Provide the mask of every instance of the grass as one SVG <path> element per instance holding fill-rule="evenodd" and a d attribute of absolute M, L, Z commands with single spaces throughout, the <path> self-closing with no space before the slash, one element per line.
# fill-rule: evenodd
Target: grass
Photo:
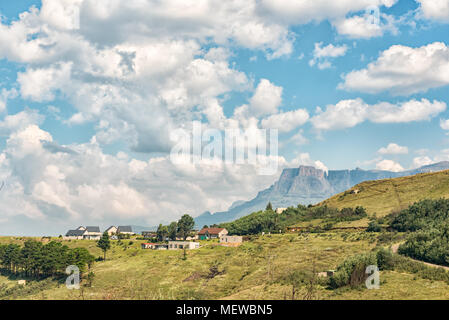
<path fill-rule="evenodd" d="M 377 234 L 358 232 L 330 232 L 318 234 L 299 234 L 268 235 L 257 237 L 237 248 L 218 247 L 216 242 L 203 241 L 201 249 L 188 251 L 187 259 L 183 260 L 183 251 L 157 251 L 140 249 L 140 241 L 136 240 L 125 250 L 115 240 L 106 262 L 95 262 L 93 269 L 96 275 L 92 287 L 85 287 L 81 290 L 68 290 L 64 285 L 56 282 L 37 291 L 21 292 L 6 298 L 15 299 L 290 299 L 291 286 L 284 284 L 279 280 L 294 270 L 312 270 L 314 263 L 317 272 L 334 269 L 348 256 L 368 251 L 376 246 Z M 381 278 L 384 282 L 379 291 L 347 289 L 331 290 L 319 286 L 315 299 L 366 299 L 447 298 L 449 290 L 448 285 L 441 281 L 417 280 L 415 275 L 392 272 L 382 272 Z M 94 241 L 84 240 L 62 241 L 70 247 L 85 247 L 96 256 L 102 256 Z M 217 265 L 220 271 L 225 270 L 224 274 L 209 279 L 205 278 L 213 265 Z M 0 243 L 23 243 L 25 238 L 2 237 Z M 0 275 L 0 284 L 16 285 L 17 281 Z M 296 297 L 302 298 L 305 288 L 300 288 Z"/>
<path fill-rule="evenodd" d="M 348 191 L 338 194 L 318 204 L 341 209 L 347 207 L 351 207 L 362 206 L 366 209 L 368 214 L 372 215 L 376 214 L 379 218 L 392 212 L 407 208 L 411 204 L 420 200 L 427 199 L 449 198 L 449 170 L 439 172 L 419 174 L 412 176 L 372 181 L 367 181 L 357 185 L 350 190 L 358 189 L 360 192 L 356 194 Z"/>

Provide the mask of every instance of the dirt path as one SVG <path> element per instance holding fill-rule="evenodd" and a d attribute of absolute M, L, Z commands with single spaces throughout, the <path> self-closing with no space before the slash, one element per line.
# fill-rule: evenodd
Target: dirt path
<path fill-rule="evenodd" d="M 414 259 L 409 257 L 412 260 L 418 262 L 420 262 L 428 266 L 436 268 L 442 268 L 446 270 L 447 271 L 449 271 L 449 267 L 438 265 L 422 261 Z M 392 245 L 391 250 L 392 248 L 392 252 L 397 254 L 398 250 L 399 247 L 401 243 L 396 244 Z"/>

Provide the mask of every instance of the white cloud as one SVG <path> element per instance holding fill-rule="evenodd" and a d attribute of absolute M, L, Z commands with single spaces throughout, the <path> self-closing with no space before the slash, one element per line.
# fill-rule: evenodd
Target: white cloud
<path fill-rule="evenodd" d="M 430 157 L 426 156 L 421 156 L 419 157 L 415 157 L 413 160 L 412 168 L 417 168 L 434 163 L 434 162 Z"/>
<path fill-rule="evenodd" d="M 444 130 L 449 130 L 449 119 L 440 119 L 440 127 Z"/>
<path fill-rule="evenodd" d="M 0 113 L 6 111 L 7 107 L 7 103 L 9 99 L 11 99 L 16 98 L 18 94 L 16 89 L 13 88 L 9 90 L 2 88 L 2 89 L 0 92 Z"/>
<path fill-rule="evenodd" d="M 423 17 L 429 19 L 444 22 L 449 22 L 449 0 L 417 0 L 420 4 L 420 12 Z"/>
<path fill-rule="evenodd" d="M 318 160 L 312 160 L 312 159 L 309 153 L 300 153 L 293 159 L 289 162 L 289 166 L 292 167 L 297 167 L 301 165 L 306 166 L 312 166 L 318 169 L 319 169 L 323 170 L 326 174 L 328 171 L 328 169 L 326 165 L 322 162 Z"/>
<path fill-rule="evenodd" d="M 404 168 L 398 163 L 392 160 L 382 160 L 376 164 L 376 169 L 380 170 L 396 172 L 404 171 Z"/>
<path fill-rule="evenodd" d="M 281 132 L 289 132 L 302 125 L 308 121 L 309 117 L 308 112 L 304 109 L 298 109 L 298 110 L 286 112 L 283 112 L 269 116 L 269 117 L 262 120 L 261 123 L 262 127 L 268 129 L 277 129 Z"/>
<path fill-rule="evenodd" d="M 348 49 L 346 45 L 339 46 L 335 46 L 332 44 L 323 47 L 323 42 L 318 42 L 320 43 L 315 43 L 315 46 L 313 54 L 313 58 L 309 62 L 309 66 L 313 66 L 318 63 L 318 68 L 322 70 L 325 69 L 330 68 L 332 65 L 329 59 L 332 58 L 340 57 L 345 55 Z"/>
<path fill-rule="evenodd" d="M 0 194 L 2 217 L 10 223 L 16 219 L 32 219 L 32 225 L 51 223 L 61 234 L 68 226 L 88 223 L 107 224 L 123 222 L 135 224 L 152 225 L 159 223 L 161 219 L 168 221 L 176 219 L 184 213 L 195 215 L 207 210 L 216 211 L 224 210 L 234 201 L 254 197 L 261 188 L 267 187 L 277 179 L 278 175 L 268 176 L 257 175 L 258 165 L 245 165 L 228 164 L 217 158 L 202 160 L 196 164 L 189 162 L 174 163 L 166 156 L 152 158 L 147 161 L 133 159 L 125 154 L 109 155 L 104 153 L 94 138 L 90 143 L 59 146 L 50 134 L 35 125 L 30 125 L 10 134 L 6 148 L 0 155 L 0 181 L 6 181 L 6 186 Z M 279 172 L 288 164 L 283 158 L 279 157 Z M 30 221 L 26 220 L 21 226 L 29 225 Z M 0 227 L 1 232 L 5 233 L 7 229 Z"/>
<path fill-rule="evenodd" d="M 396 104 L 392 104 L 387 102 L 383 102 L 373 105 L 368 105 L 361 99 L 355 99 L 353 100 L 343 100 L 334 105 L 328 105 L 325 111 L 322 111 L 321 108 L 317 108 L 317 112 L 315 116 L 310 119 L 315 128 L 319 130 L 333 130 L 353 127 L 365 121 L 370 121 L 376 123 L 404 123 L 418 121 L 424 121 L 428 120 L 442 112 L 447 108 L 445 102 L 434 101 L 432 102 L 426 99 L 418 100 L 412 100 Z"/>
<path fill-rule="evenodd" d="M 389 15 L 382 14 L 374 15 L 370 12 L 367 12 L 363 15 L 357 15 L 346 18 L 339 19 L 335 22 L 335 26 L 339 34 L 348 36 L 350 38 L 358 38 L 367 39 L 375 37 L 379 37 L 383 35 L 386 31 L 389 31 L 395 35 L 398 31 L 395 25 L 394 17 Z"/>
<path fill-rule="evenodd" d="M 344 82 L 338 86 L 342 89 L 360 91 L 370 93 L 376 93 L 384 91 L 388 91 L 394 95 L 407 95 L 415 93 L 428 91 L 428 89 L 441 87 L 449 84 L 449 49 L 443 42 L 436 42 L 425 46 L 414 48 L 401 45 L 395 45 L 382 52 L 377 60 L 369 64 L 366 69 L 359 70 L 350 72 L 344 76 Z"/>
<path fill-rule="evenodd" d="M 253 96 L 250 100 L 249 110 L 250 108 L 251 115 L 260 116 L 277 113 L 278 108 L 282 102 L 282 96 L 283 88 L 272 84 L 269 80 L 265 79 L 261 79 L 257 87 Z"/>
<path fill-rule="evenodd" d="M 378 153 L 383 155 L 388 154 L 408 154 L 408 148 L 405 146 L 401 146 L 395 143 L 389 143 L 387 147 L 383 147 L 378 150 Z"/>

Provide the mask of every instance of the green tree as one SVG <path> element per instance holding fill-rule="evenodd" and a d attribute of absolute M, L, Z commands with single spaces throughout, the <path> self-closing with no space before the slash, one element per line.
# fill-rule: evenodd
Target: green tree
<path fill-rule="evenodd" d="M 157 240 L 160 241 L 165 241 L 165 240 L 168 235 L 168 227 L 161 224 L 158 226 L 157 233 Z"/>
<path fill-rule="evenodd" d="M 178 232 L 181 237 L 185 240 L 190 233 L 193 229 L 195 223 L 193 218 L 190 215 L 186 214 L 181 217 L 181 218 L 178 222 Z"/>
<path fill-rule="evenodd" d="M 178 226 L 177 222 L 172 222 L 168 227 L 168 236 L 172 241 L 176 240 L 178 228 Z"/>
<path fill-rule="evenodd" d="M 106 262 L 106 253 L 111 247 L 111 245 L 108 233 L 105 231 L 102 236 L 100 240 L 99 239 L 96 246 L 103 250 L 104 255 L 104 259 Z"/>
<path fill-rule="evenodd" d="M 266 207 L 266 211 L 273 211 L 272 205 L 271 202 L 269 202 Z"/>

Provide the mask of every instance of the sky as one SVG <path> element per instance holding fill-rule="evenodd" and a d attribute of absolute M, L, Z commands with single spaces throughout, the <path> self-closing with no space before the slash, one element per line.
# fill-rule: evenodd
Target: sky
<path fill-rule="evenodd" d="M 449 159 L 449 117 L 447 107 L 449 99 L 449 0 L 343 0 L 339 1 L 273 0 L 222 1 L 218 0 L 103 0 L 18 0 L 0 2 L 0 179 L 4 184 L 0 192 L 0 235 L 58 235 L 80 225 L 135 225 L 152 226 L 174 220 L 186 213 L 196 216 L 207 210 L 212 212 L 226 210 L 234 201 L 251 199 L 260 191 L 275 182 L 283 168 L 310 165 L 326 170 L 356 168 L 401 171 Z M 278 130 L 278 154 L 266 156 L 277 161 L 277 171 L 260 175 L 260 164 L 226 162 L 216 155 L 193 161 L 173 161 L 171 155 L 178 142 L 175 132 L 191 130 L 199 122 L 204 130 L 238 129 L 259 139 L 262 129 Z"/>

